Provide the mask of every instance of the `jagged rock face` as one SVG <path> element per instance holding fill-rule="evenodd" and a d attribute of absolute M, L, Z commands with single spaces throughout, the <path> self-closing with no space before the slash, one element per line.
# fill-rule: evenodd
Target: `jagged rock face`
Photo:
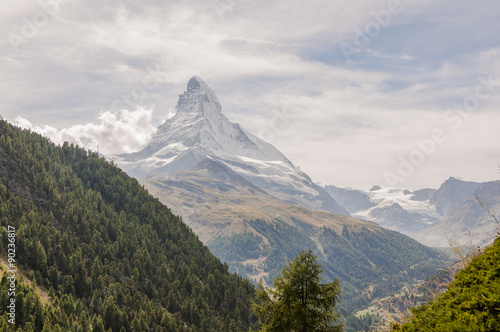
<path fill-rule="evenodd" d="M 458 208 L 452 211 L 448 217 L 435 223 L 422 234 L 427 239 L 430 244 L 438 243 L 445 236 L 464 244 L 470 245 L 472 244 L 483 245 L 488 243 L 496 237 L 500 231 L 500 226 L 490 212 L 498 218 L 497 212 L 500 208 L 500 181 L 489 181 L 491 182 L 479 183 L 465 182 L 460 184 L 459 188 L 470 189 L 466 185 L 472 186 L 474 183 L 476 188 L 466 201 L 461 204 Z"/>
<path fill-rule="evenodd" d="M 335 200 L 294 165 L 275 147 L 246 131 L 240 125 L 230 122 L 222 112 L 222 108 L 214 92 L 204 81 L 197 77 L 193 77 L 188 81 L 187 90 L 179 97 L 175 115 L 160 126 L 147 147 L 136 153 L 120 155 L 114 159 L 123 169 L 136 178 L 167 177 L 184 170 L 195 170 L 197 163 L 209 158 L 227 167 L 267 193 L 288 203 L 319 210 L 324 210 L 338 214 L 349 215 L 349 213 L 338 205 Z"/>
<path fill-rule="evenodd" d="M 474 192 L 478 188 L 480 184 L 476 182 L 468 182 L 451 177 L 443 183 L 431 199 L 430 202 L 435 205 L 438 212 L 445 217 L 448 217 L 468 199 Z"/>
<path fill-rule="evenodd" d="M 232 123 L 222 114 L 220 104 L 212 90 L 200 78 L 194 77 L 188 83 L 186 92 L 179 96 L 175 116 L 160 126 L 147 149 L 148 153 L 152 153 L 161 158 L 167 158 L 172 155 L 176 155 L 188 149 L 192 149 L 201 154 L 220 156 L 229 156 L 253 149 L 260 152 L 255 144 L 238 125 Z"/>

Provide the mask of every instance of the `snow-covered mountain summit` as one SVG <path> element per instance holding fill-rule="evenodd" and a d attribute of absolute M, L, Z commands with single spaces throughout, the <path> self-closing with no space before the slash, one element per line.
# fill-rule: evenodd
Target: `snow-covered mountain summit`
<path fill-rule="evenodd" d="M 175 110 L 175 115 L 159 126 L 149 145 L 140 152 L 115 156 L 113 160 L 132 176 L 137 178 L 168 177 L 180 171 L 194 171 L 198 163 L 208 158 L 219 163 L 237 173 L 253 184 L 269 194 L 292 204 L 319 210 L 324 210 L 340 214 L 349 215 L 349 213 L 338 205 L 335 200 L 292 163 L 275 147 L 248 132 L 238 124 L 230 122 L 222 112 L 222 108 L 213 90 L 200 77 L 192 77 L 187 84 L 187 90 L 180 95 Z"/>
<path fill-rule="evenodd" d="M 155 156 L 167 162 L 170 158 L 190 149 L 194 149 L 200 153 L 223 157 L 241 154 L 251 155 L 263 159 L 284 158 L 276 149 L 263 149 L 256 144 L 255 137 L 250 137 L 239 125 L 231 123 L 222 112 L 221 106 L 214 92 L 199 77 L 192 77 L 188 83 L 186 92 L 179 96 L 175 115 L 161 125 L 148 146 L 139 153 L 131 154 L 130 157 L 140 159 L 150 156 Z"/>

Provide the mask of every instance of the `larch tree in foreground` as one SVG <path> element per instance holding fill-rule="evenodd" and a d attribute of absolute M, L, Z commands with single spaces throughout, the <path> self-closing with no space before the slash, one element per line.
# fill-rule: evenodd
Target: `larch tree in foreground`
<path fill-rule="evenodd" d="M 322 270 L 311 250 L 300 252 L 298 256 L 283 269 L 279 277 L 274 280 L 274 288 L 264 288 L 260 283 L 257 292 L 257 299 L 252 305 L 254 310 L 263 322 L 260 331 L 292 331 L 296 332 L 311 331 L 343 331 L 340 315 L 336 309 L 336 305 L 340 298 L 340 288 L 338 280 L 325 284 L 320 284 Z"/>

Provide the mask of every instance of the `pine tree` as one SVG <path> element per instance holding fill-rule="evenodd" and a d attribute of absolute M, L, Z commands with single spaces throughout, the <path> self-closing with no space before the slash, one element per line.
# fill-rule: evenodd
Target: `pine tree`
<path fill-rule="evenodd" d="M 336 310 L 336 305 L 340 298 L 340 288 L 338 280 L 325 284 L 320 284 L 322 270 L 311 250 L 300 252 L 298 256 L 283 269 L 279 277 L 274 280 L 274 288 L 265 289 L 260 283 L 257 293 L 257 301 L 252 304 L 254 310 L 264 321 L 261 327 L 261 331 L 293 331 L 297 332 L 314 331 L 343 331 L 340 315 Z"/>

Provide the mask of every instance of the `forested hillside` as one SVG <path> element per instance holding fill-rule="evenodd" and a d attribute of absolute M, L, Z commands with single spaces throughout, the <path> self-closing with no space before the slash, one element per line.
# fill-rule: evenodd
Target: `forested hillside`
<path fill-rule="evenodd" d="M 372 301 L 397 293 L 405 286 L 421 283 L 436 272 L 438 268 L 447 266 L 445 258 L 436 251 L 398 233 L 378 227 L 369 229 L 367 225 L 344 225 L 339 234 L 330 228 L 324 227 L 314 230 L 312 226 L 302 223 L 302 228 L 298 229 L 284 222 L 277 220 L 271 223 L 260 220 L 255 220 L 248 223 L 257 232 L 258 236 L 249 233 L 235 234 L 226 238 L 217 238 L 209 244 L 211 251 L 226 261 L 241 274 L 252 273 L 253 266 L 240 263 L 241 257 L 248 260 L 255 259 L 263 255 L 267 256 L 267 266 L 276 266 L 265 279 L 270 286 L 273 279 L 277 277 L 285 262 L 292 259 L 298 254 L 298 250 L 312 250 L 317 257 L 323 271 L 322 277 L 329 283 L 338 278 L 342 291 L 339 307 L 345 320 L 346 331 L 355 331 L 369 328 L 370 324 L 366 324 L 354 316 L 355 313 L 371 305 Z M 269 241 L 268 247 L 263 244 L 262 235 Z"/>
<path fill-rule="evenodd" d="M 407 324 L 394 326 L 394 331 L 500 331 L 500 238 L 497 237 L 493 245 L 486 249 L 484 253 L 474 258 L 469 265 L 457 274 L 454 281 L 450 284 L 446 292 L 427 305 L 424 305 L 412 310 L 414 315 Z"/>
<path fill-rule="evenodd" d="M 247 330 L 254 318 L 250 311 L 249 300 L 254 295 L 254 287 L 239 276 L 229 274 L 227 265 L 221 263 L 185 224 L 165 206 L 148 194 L 138 182 L 96 154 L 71 145 L 56 146 L 41 136 L 15 127 L 1 119 L 0 124 L 0 215 L 2 238 L 2 257 L 5 258 L 8 241 L 7 226 L 14 226 L 16 236 L 16 263 L 40 287 L 49 293 L 52 302 L 42 309 L 38 298 L 32 287 L 18 285 L 16 297 L 16 329 L 20 327 L 24 331 L 86 331 L 90 330 L 133 331 L 230 331 Z M 0 292 L 1 331 L 15 330 L 7 321 L 7 281 L 4 275 Z"/>

